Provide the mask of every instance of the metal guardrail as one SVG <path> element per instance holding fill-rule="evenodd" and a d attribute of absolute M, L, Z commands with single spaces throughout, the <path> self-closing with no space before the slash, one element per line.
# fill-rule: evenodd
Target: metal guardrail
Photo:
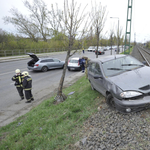
<path fill-rule="evenodd" d="M 67 48 L 45 48 L 41 49 L 27 49 L 21 50 L 23 49 L 8 50 L 0 50 L 0 57 L 15 56 L 25 55 L 25 54 L 29 53 L 33 53 L 37 54 L 42 53 L 47 53 L 56 52 L 67 51 Z"/>

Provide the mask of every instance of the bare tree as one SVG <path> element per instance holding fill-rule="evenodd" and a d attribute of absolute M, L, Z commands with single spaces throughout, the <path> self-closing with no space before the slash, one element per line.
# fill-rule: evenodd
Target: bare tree
<path fill-rule="evenodd" d="M 51 11 L 48 12 L 48 18 L 47 19 L 49 24 L 50 24 L 53 31 L 58 31 L 63 28 L 62 27 L 61 25 L 63 24 L 61 24 L 62 18 L 62 11 L 58 9 L 58 4 L 56 4 L 56 9 L 54 9 L 53 3 L 51 6 Z"/>
<path fill-rule="evenodd" d="M 29 36 L 33 41 L 37 42 L 38 40 L 36 37 L 37 31 L 38 30 L 34 29 L 30 22 L 28 18 L 24 16 L 19 12 L 18 11 L 16 8 L 12 8 L 10 11 L 13 16 L 14 17 L 11 17 L 7 16 L 3 18 L 5 23 L 11 23 L 15 26 L 16 26 L 19 33 Z"/>
<path fill-rule="evenodd" d="M 111 56 L 112 54 L 112 48 L 113 42 L 114 30 L 112 29 L 110 29 L 110 34 L 109 32 L 110 39 L 111 51 Z"/>
<path fill-rule="evenodd" d="M 45 3 L 41 0 L 33 0 L 33 5 L 32 5 L 26 0 L 24 3 L 24 4 L 28 9 L 31 13 L 30 17 L 32 22 L 31 25 L 40 33 L 43 38 L 44 41 L 47 42 L 47 36 L 49 35 L 50 31 L 50 29 L 48 27 L 47 16 L 48 18 L 48 11 Z"/>
<path fill-rule="evenodd" d="M 90 15 L 91 20 L 93 29 L 95 30 L 95 32 L 97 40 L 97 49 L 96 51 L 98 52 L 99 41 L 101 32 L 102 32 L 106 21 L 106 15 L 107 17 L 106 12 L 106 6 L 104 7 L 100 4 L 102 3 L 97 4 L 96 1 L 94 7 L 92 4 L 92 7 Z M 97 52 L 96 58 L 98 58 L 98 54 Z"/>
<path fill-rule="evenodd" d="M 51 31 L 49 27 L 48 29 L 48 24 L 47 20 L 48 14 L 47 6 L 45 4 L 42 0 L 33 0 L 33 4 L 31 5 L 27 0 L 23 2 L 26 8 L 27 8 L 30 13 L 31 14 L 27 17 L 19 12 L 18 11 L 16 8 L 12 8 L 10 11 L 13 17 L 11 17 L 7 16 L 3 18 L 5 23 L 11 23 L 15 26 L 16 26 L 19 33 L 29 36 L 32 39 L 37 42 L 38 41 L 38 37 L 41 36 L 45 42 L 46 40 L 47 42 L 47 36 L 49 36 Z"/>
<path fill-rule="evenodd" d="M 119 31 L 118 32 L 118 27 L 116 27 L 116 30 L 115 35 L 118 39 L 116 40 L 118 40 L 117 45 L 118 43 L 117 48 L 118 46 L 117 50 L 117 54 L 118 54 L 120 50 L 119 51 L 119 47 L 123 42 L 124 38 L 123 29 L 122 27 L 119 27 Z"/>
<path fill-rule="evenodd" d="M 81 4 L 78 7 L 77 2 L 74 2 L 74 0 L 72 0 L 70 5 L 68 4 L 68 0 L 64 0 L 64 9 L 62 13 L 62 18 L 61 22 L 62 32 L 63 30 L 66 36 L 67 34 L 68 38 L 68 42 L 66 41 L 69 47 L 69 49 L 68 49 L 65 61 L 65 65 L 63 70 L 59 85 L 57 95 L 55 98 L 56 102 L 61 102 L 65 100 L 66 98 L 66 96 L 62 93 L 62 89 L 65 77 L 66 70 L 69 57 L 70 57 L 77 51 L 74 51 L 71 55 L 71 50 L 75 39 L 79 33 L 79 28 L 87 29 L 86 28 L 86 26 L 81 25 L 83 24 L 86 17 L 86 14 L 84 12 L 86 7 L 85 6 L 82 12 L 80 12 Z M 82 30 L 82 34 L 85 33 L 85 30 Z M 87 25 L 87 23 L 84 24 Z"/>
<path fill-rule="evenodd" d="M 118 47 L 121 45 L 122 45 L 122 51 L 123 49 L 123 44 L 124 38 L 125 36 L 123 32 L 123 28 L 121 27 L 120 26 L 119 34 Z"/>

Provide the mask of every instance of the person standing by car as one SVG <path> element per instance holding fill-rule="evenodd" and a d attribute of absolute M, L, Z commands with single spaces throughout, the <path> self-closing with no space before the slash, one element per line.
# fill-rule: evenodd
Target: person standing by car
<path fill-rule="evenodd" d="M 32 79 L 27 71 L 24 71 L 22 74 L 24 75 L 23 82 L 23 86 L 25 93 L 26 101 L 27 99 L 26 103 L 29 103 L 34 100 L 32 93 L 31 89 L 32 91 Z"/>
<path fill-rule="evenodd" d="M 84 55 L 84 48 L 82 48 L 83 53 Z"/>
<path fill-rule="evenodd" d="M 84 73 L 85 69 L 85 60 L 83 56 L 82 58 L 81 65 L 82 73 Z"/>
<path fill-rule="evenodd" d="M 15 84 L 14 84 L 16 87 L 19 94 L 21 98 L 20 100 L 23 100 L 24 98 L 23 89 L 22 82 L 23 78 L 23 74 L 21 74 L 20 69 L 16 69 L 15 72 L 17 74 L 12 77 L 12 81 L 15 81 Z"/>

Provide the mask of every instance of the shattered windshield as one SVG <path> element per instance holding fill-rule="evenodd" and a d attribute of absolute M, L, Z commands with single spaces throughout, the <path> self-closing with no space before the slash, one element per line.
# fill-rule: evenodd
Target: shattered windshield
<path fill-rule="evenodd" d="M 134 58 L 130 56 L 127 56 L 119 58 L 115 58 L 115 57 L 114 55 L 114 59 L 113 59 L 109 61 L 105 62 L 102 64 L 104 72 L 106 76 L 112 76 L 122 73 L 126 71 L 130 71 L 140 67 L 144 66 L 141 62 Z"/>

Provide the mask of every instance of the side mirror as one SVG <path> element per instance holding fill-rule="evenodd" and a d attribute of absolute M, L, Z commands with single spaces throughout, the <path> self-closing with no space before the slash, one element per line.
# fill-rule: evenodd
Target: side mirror
<path fill-rule="evenodd" d="M 94 79 L 98 79 L 99 78 L 103 79 L 102 75 L 94 75 Z"/>

